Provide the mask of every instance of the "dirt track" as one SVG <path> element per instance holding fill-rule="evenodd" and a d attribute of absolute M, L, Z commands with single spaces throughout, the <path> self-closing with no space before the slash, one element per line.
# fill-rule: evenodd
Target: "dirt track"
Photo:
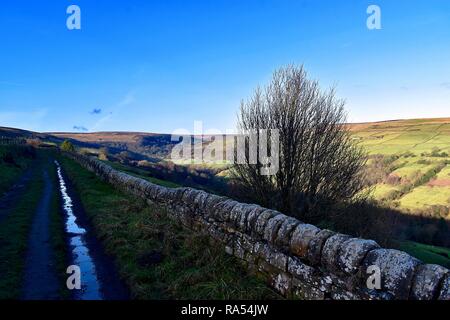
<path fill-rule="evenodd" d="M 24 277 L 23 292 L 22 298 L 26 300 L 53 300 L 58 298 L 58 281 L 55 268 L 53 250 L 50 238 L 50 232 L 49 228 L 50 222 L 50 205 L 53 187 L 53 183 L 49 177 L 48 172 L 44 170 L 43 175 L 45 185 L 42 191 L 41 200 L 35 214 L 29 238 Z"/>
<path fill-rule="evenodd" d="M 120 279 L 114 265 L 114 259 L 106 255 L 87 218 L 80 200 L 68 177 L 64 177 L 67 183 L 67 192 L 70 196 L 73 204 L 73 213 L 71 218 L 61 206 L 59 212 L 65 222 L 60 231 L 64 236 L 66 244 L 66 257 L 60 257 L 61 252 L 56 252 L 52 237 L 55 231 L 51 230 L 54 207 L 54 197 L 62 197 L 60 183 L 55 179 L 52 170 L 58 170 L 50 157 L 45 156 L 38 160 L 25 172 L 11 189 L 0 197 L 0 223 L 6 223 L 5 218 L 9 218 L 15 211 L 17 204 L 28 200 L 25 196 L 36 178 L 42 179 L 42 187 L 35 196 L 40 200 L 36 204 L 24 203 L 32 222 L 25 240 L 21 240 L 25 249 L 23 256 L 23 267 L 18 272 L 21 279 L 15 288 L 19 291 L 17 298 L 24 300 L 57 300 L 62 299 L 62 289 L 65 284 L 58 274 L 59 270 L 55 262 L 62 258 L 67 259 L 67 265 L 78 265 L 81 269 L 81 276 L 82 290 L 74 290 L 64 297 L 69 299 L 82 300 L 97 300 L 101 299 L 114 300 L 123 300 L 129 298 L 128 288 Z M 81 235 L 77 235 L 68 227 L 70 223 L 75 221 L 86 231 Z M 93 294 L 92 288 L 97 288 L 97 293 Z"/>

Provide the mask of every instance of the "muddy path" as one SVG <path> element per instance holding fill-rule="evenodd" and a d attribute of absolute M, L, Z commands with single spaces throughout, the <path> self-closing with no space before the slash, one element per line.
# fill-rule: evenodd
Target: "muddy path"
<path fill-rule="evenodd" d="M 64 235 L 66 246 L 65 260 L 68 266 L 78 266 L 81 274 L 81 289 L 71 290 L 69 296 L 64 298 L 76 300 L 125 300 L 129 298 L 129 293 L 125 284 L 121 281 L 112 258 L 105 254 L 100 240 L 96 237 L 74 188 L 58 163 L 49 157 L 44 165 L 33 168 L 42 171 L 43 187 L 40 191 L 40 199 L 36 208 L 30 208 L 34 214 L 28 238 L 20 300 L 61 300 L 61 288 L 67 284 L 61 282 L 61 276 L 58 276 L 51 227 L 53 197 L 58 197 L 60 204 L 59 213 L 65 221 L 61 231 Z M 20 201 L 21 194 L 19 191 L 26 187 L 26 182 L 32 175 L 28 173 L 19 182 L 14 192 L 9 193 L 3 205 L 6 213 L 15 201 Z"/>
<path fill-rule="evenodd" d="M 71 182 L 58 162 L 55 162 L 59 183 L 59 187 L 63 201 L 66 223 L 65 223 L 71 263 L 79 267 L 81 271 L 81 280 L 82 286 L 81 290 L 74 290 L 72 298 L 76 300 L 125 300 L 129 299 L 129 291 L 125 284 L 121 281 L 115 266 L 113 258 L 106 254 L 100 241 L 96 236 L 94 231 L 88 219 L 81 202 Z"/>
<path fill-rule="evenodd" d="M 36 210 L 29 238 L 26 259 L 23 289 L 23 294 L 22 298 L 25 300 L 53 300 L 58 298 L 59 284 L 56 274 L 53 249 L 50 237 L 50 204 L 54 185 L 49 176 L 49 173 L 44 168 L 43 175 L 44 187 L 42 191 L 41 199 Z"/>

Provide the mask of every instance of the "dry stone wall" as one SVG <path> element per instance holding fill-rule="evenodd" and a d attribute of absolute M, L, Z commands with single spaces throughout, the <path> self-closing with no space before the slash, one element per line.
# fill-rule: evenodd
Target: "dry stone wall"
<path fill-rule="evenodd" d="M 318 300 L 323 299 L 369 299 L 388 300 L 393 299 L 450 300 L 450 274 L 448 269 L 437 265 L 426 264 L 401 251 L 381 248 L 375 241 L 355 238 L 328 230 L 322 230 L 276 211 L 264 208 L 257 205 L 240 203 L 230 199 L 190 188 L 179 188 L 173 189 L 159 186 L 116 170 L 97 159 L 77 154 L 67 154 L 73 159 L 119 189 L 145 199 L 150 204 L 156 204 L 166 209 L 176 219 L 188 228 L 209 234 L 212 238 L 223 244 L 226 252 L 239 258 L 249 270 L 263 276 L 274 289 L 287 298 L 310 299 Z M 379 270 L 380 288 L 375 288 L 367 285 L 369 276 L 376 275 Z M 373 265 L 377 269 L 372 273 Z"/>

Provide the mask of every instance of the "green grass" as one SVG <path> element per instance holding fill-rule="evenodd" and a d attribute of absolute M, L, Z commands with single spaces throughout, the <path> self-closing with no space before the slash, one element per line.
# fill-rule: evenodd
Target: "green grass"
<path fill-rule="evenodd" d="M 422 174 L 433 168 L 433 164 L 424 164 L 416 163 L 419 161 L 415 161 L 417 162 L 408 163 L 393 172 L 393 174 L 395 174 L 403 178 L 412 179 L 413 179 L 421 174 Z"/>
<path fill-rule="evenodd" d="M 106 161 L 105 162 L 112 167 L 117 170 L 122 171 L 133 176 L 144 179 L 152 183 L 162 186 L 170 188 L 177 188 L 182 186 L 178 184 L 170 181 L 167 181 L 159 179 L 149 176 L 149 172 L 145 170 L 133 167 L 127 166 L 116 162 Z"/>
<path fill-rule="evenodd" d="M 450 249 L 446 248 L 427 245 L 411 241 L 406 241 L 399 243 L 399 249 L 404 251 L 421 260 L 426 263 L 434 264 L 438 264 L 448 268 L 450 268 Z"/>
<path fill-rule="evenodd" d="M 150 206 L 141 200 L 121 193 L 108 184 L 99 180 L 94 174 L 85 170 L 71 159 L 63 158 L 61 162 L 66 172 L 73 182 L 88 215 L 92 221 L 97 234 L 104 244 L 108 253 L 115 256 L 120 274 L 129 285 L 133 298 L 142 299 L 262 299 L 279 297 L 263 281 L 247 273 L 236 258 L 225 254 L 222 246 L 211 242 L 209 237 L 185 229 L 178 223 L 170 219 L 164 210 L 154 206 Z M 163 257 L 160 261 L 154 258 L 160 255 Z"/>
<path fill-rule="evenodd" d="M 413 210 L 418 210 L 435 205 L 450 206 L 450 187 L 441 187 L 421 186 L 414 189 L 409 193 L 404 196 L 399 200 L 400 206 L 402 208 Z"/>
<path fill-rule="evenodd" d="M 43 180 L 41 171 L 35 171 L 29 187 L 25 192 L 21 200 L 5 219 L 0 224 L 0 295 L 0 300 L 7 299 L 16 299 L 20 297 L 20 292 L 22 281 L 22 272 L 24 268 L 28 236 L 33 219 L 34 209 L 38 204 L 43 186 Z"/>
<path fill-rule="evenodd" d="M 440 171 L 436 178 L 439 179 L 446 180 L 450 180 L 450 165 L 447 165 L 444 169 Z"/>
<path fill-rule="evenodd" d="M 393 185 L 382 183 L 381 183 L 374 186 L 372 195 L 373 195 L 375 199 L 383 200 L 387 198 L 392 194 L 399 191 L 400 190 L 400 186 Z"/>
<path fill-rule="evenodd" d="M 4 146 L 0 145 L 0 164 L 1 168 L 0 173 L 0 196 L 5 192 L 9 190 L 10 188 L 17 180 L 23 173 L 27 167 L 31 159 L 32 155 L 26 153 L 26 148 L 22 146 Z M 26 157 L 23 155 L 27 155 Z"/>
<path fill-rule="evenodd" d="M 361 145 L 365 147 L 370 154 L 395 154 L 408 151 L 418 155 L 424 152 L 430 152 L 433 148 L 437 147 L 444 151 L 450 151 L 450 121 L 439 120 L 416 119 L 418 120 L 410 120 L 391 122 L 368 125 L 361 129 L 353 132 L 355 138 L 359 140 Z"/>

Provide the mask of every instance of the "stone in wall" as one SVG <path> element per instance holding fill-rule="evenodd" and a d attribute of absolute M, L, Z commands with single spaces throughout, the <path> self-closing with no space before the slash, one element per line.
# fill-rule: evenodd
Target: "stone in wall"
<path fill-rule="evenodd" d="M 215 212 L 211 209 L 213 208 L 220 203 L 225 201 L 227 198 L 211 194 L 209 194 L 207 198 L 203 201 L 205 202 L 199 205 L 200 210 L 202 210 L 202 213 L 205 218 L 213 220 L 212 217 L 212 212 Z"/>
<path fill-rule="evenodd" d="M 263 209 L 259 206 L 255 205 L 246 205 L 243 209 L 239 217 L 236 218 L 236 226 L 241 232 L 245 233 L 250 234 L 250 232 L 248 228 L 249 220 L 249 219 L 253 218 L 254 214 L 261 211 L 258 210 Z"/>
<path fill-rule="evenodd" d="M 323 248 L 325 244 L 328 239 L 329 238 L 335 234 L 333 231 L 327 230 L 321 230 L 320 232 L 313 236 L 308 246 L 307 251 L 306 259 L 314 266 L 319 265 L 321 261 L 322 251 Z"/>
<path fill-rule="evenodd" d="M 259 217 L 266 209 L 262 207 L 255 205 L 253 209 L 249 212 L 246 223 L 246 233 L 252 235 L 255 233 L 256 233 L 256 222 Z"/>
<path fill-rule="evenodd" d="M 275 241 L 275 244 L 283 250 L 288 251 L 290 246 L 292 235 L 294 231 L 294 230 L 301 222 L 295 218 L 289 217 L 288 218 L 284 220 L 278 231 Z"/>
<path fill-rule="evenodd" d="M 285 215 L 280 213 L 269 220 L 268 221 L 264 230 L 264 232 L 263 239 L 270 243 L 274 244 L 279 230 L 284 222 L 288 220 L 288 216 Z"/>
<path fill-rule="evenodd" d="M 312 239 L 316 234 L 320 232 L 320 229 L 312 225 L 308 224 L 299 224 L 294 230 L 291 238 L 290 247 L 291 252 L 301 258 L 306 257 L 309 244 Z"/>
<path fill-rule="evenodd" d="M 445 277 L 442 282 L 441 289 L 438 299 L 439 300 L 444 300 L 449 301 L 450 299 L 450 275 L 447 269 L 447 273 Z"/>
<path fill-rule="evenodd" d="M 273 274 L 270 278 L 270 285 L 281 294 L 284 296 L 288 296 L 291 292 L 292 288 L 292 278 L 290 275 L 283 272 L 284 273 Z"/>
<path fill-rule="evenodd" d="M 227 221 L 230 227 L 233 228 L 238 229 L 245 232 L 242 228 L 243 225 L 245 229 L 245 222 L 249 213 L 252 209 L 252 205 L 240 203 L 234 207 L 230 213 L 229 220 Z"/>
<path fill-rule="evenodd" d="M 297 299 L 308 300 L 324 300 L 325 298 L 325 293 L 319 289 L 309 284 L 294 278 L 292 280 L 292 296 Z"/>
<path fill-rule="evenodd" d="M 288 256 L 283 253 L 276 250 L 269 245 L 262 242 L 256 242 L 254 249 L 254 254 L 260 258 L 265 262 L 276 268 L 280 271 L 286 271 L 287 269 Z"/>
<path fill-rule="evenodd" d="M 226 200 L 218 203 L 211 209 L 211 212 L 209 216 L 209 217 L 219 222 L 227 222 L 229 219 L 230 214 L 234 207 L 239 204 L 239 202 L 229 199 Z"/>
<path fill-rule="evenodd" d="M 389 249 L 377 249 L 369 252 L 363 263 L 363 274 L 367 276 L 366 271 L 369 266 L 376 266 L 380 268 L 381 272 L 381 281 L 382 289 L 393 294 L 398 299 L 405 300 L 409 298 L 409 292 L 410 292 L 415 271 L 420 264 L 420 261 L 401 251 Z"/>
<path fill-rule="evenodd" d="M 337 263 L 342 271 L 349 274 L 356 274 L 361 266 L 363 260 L 369 251 L 380 248 L 376 242 L 372 240 L 366 240 L 357 238 L 353 238 L 346 241 L 341 245 Z"/>
<path fill-rule="evenodd" d="M 267 209 L 261 213 L 256 220 L 254 227 L 252 230 L 253 231 L 253 235 L 259 238 L 264 238 L 265 230 L 266 226 L 270 219 L 274 218 L 276 216 L 282 214 L 276 211 Z"/>
<path fill-rule="evenodd" d="M 419 265 L 416 272 L 413 282 L 411 293 L 411 298 L 417 300 L 429 300 L 436 299 L 439 295 L 439 286 L 444 278 L 448 273 L 447 269 L 438 265 Z"/>
<path fill-rule="evenodd" d="M 351 238 L 350 236 L 341 234 L 335 234 L 327 239 L 324 246 L 322 250 L 321 259 L 321 264 L 329 271 L 333 272 L 337 272 L 339 269 L 338 263 L 338 259 L 340 255 L 340 251 L 342 244 Z"/>

